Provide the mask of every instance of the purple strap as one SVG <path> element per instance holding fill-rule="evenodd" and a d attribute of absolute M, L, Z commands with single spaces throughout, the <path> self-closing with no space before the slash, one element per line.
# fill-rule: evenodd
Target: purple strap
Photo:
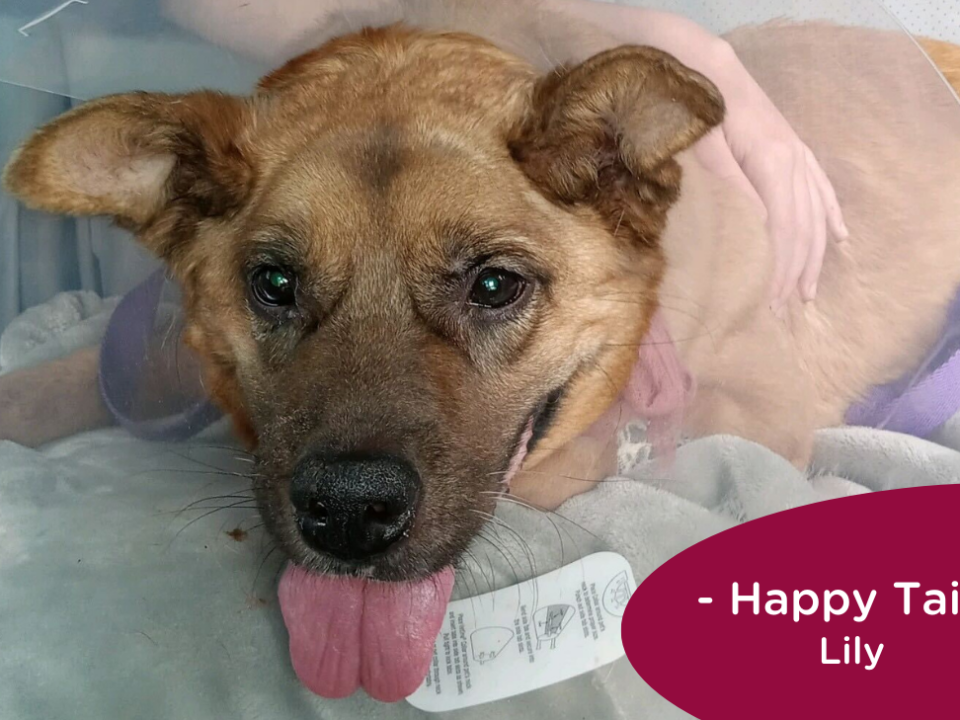
<path fill-rule="evenodd" d="M 112 315 L 101 348 L 99 383 L 104 402 L 119 424 L 135 435 L 148 440 L 177 442 L 188 439 L 220 418 L 219 410 L 209 401 L 197 401 L 178 413 L 151 419 L 136 419 L 132 415 L 149 352 L 149 342 L 153 332 L 158 308 L 167 279 L 164 271 L 159 270 L 123 298 Z"/>
<path fill-rule="evenodd" d="M 946 324 L 939 342 L 927 356 L 918 370 L 894 382 L 878 387 L 862 402 L 850 408 L 845 421 L 850 425 L 867 426 L 927 438 L 960 410 L 960 293 L 948 312 Z"/>

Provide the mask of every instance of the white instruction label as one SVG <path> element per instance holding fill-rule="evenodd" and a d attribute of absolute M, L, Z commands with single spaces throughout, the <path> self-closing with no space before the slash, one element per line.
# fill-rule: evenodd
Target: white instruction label
<path fill-rule="evenodd" d="M 621 636 L 622 617 L 636 584 L 627 559 L 615 553 L 598 553 L 535 579 L 485 595 L 452 602 L 436 644 L 430 671 L 422 686 L 407 700 L 415 707 L 426 712 L 446 712 L 503 699 L 546 687 L 607 665 L 625 656 Z"/>

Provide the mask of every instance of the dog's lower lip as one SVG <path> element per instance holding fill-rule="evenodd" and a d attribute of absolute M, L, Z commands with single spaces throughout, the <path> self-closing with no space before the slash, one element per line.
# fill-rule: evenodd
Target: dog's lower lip
<path fill-rule="evenodd" d="M 341 558 L 328 553 L 311 551 L 311 556 L 304 566 L 308 569 L 321 574 L 358 577 L 375 580 L 385 577 L 391 579 L 398 579 L 398 565 L 402 565 L 409 545 L 409 538 L 404 537 L 388 549 L 380 553 L 359 559 L 351 559 Z"/>
<path fill-rule="evenodd" d="M 309 564 L 304 565 L 305 569 L 314 574 L 333 577 L 358 578 L 380 582 L 404 582 L 412 579 L 404 573 L 399 572 L 375 558 L 361 563 L 354 563 L 336 560 L 332 562 L 330 558 L 324 558 L 322 568 L 313 567 Z"/>
<path fill-rule="evenodd" d="M 567 385 L 563 384 L 547 394 L 535 408 L 524 424 L 524 429 L 528 424 L 532 424 L 532 433 L 528 445 L 528 452 L 533 450 L 549 429 L 561 402 Z"/>

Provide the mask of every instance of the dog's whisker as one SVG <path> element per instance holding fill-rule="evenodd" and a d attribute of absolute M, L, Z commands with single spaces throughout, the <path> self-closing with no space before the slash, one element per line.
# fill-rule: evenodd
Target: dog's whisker
<path fill-rule="evenodd" d="M 278 545 L 272 534 L 268 530 L 260 535 L 260 540 L 258 549 L 258 553 L 263 553 L 268 545 L 273 546 Z M 257 516 L 261 521 L 257 528 L 261 528 L 266 527 L 266 523 L 263 520 L 262 516 L 258 512 Z"/>
<path fill-rule="evenodd" d="M 515 558 L 512 560 L 504 550 L 491 538 L 487 537 L 482 530 L 476 537 L 477 540 L 484 542 L 491 546 L 503 559 L 513 574 L 515 584 L 521 582 L 521 574 L 515 564 Z"/>
<path fill-rule="evenodd" d="M 253 580 L 251 588 L 251 592 L 254 593 L 259 582 L 259 578 L 266 564 L 274 553 L 280 549 L 278 545 L 274 545 L 267 550 L 258 566 L 258 568 Z M 280 564 L 281 570 L 283 566 L 282 561 Z"/>
<path fill-rule="evenodd" d="M 200 504 L 220 500 L 246 500 L 253 501 L 254 499 L 252 493 L 249 494 L 235 493 L 234 494 L 216 495 L 202 498 L 194 501 L 183 507 L 181 512 L 191 509 Z"/>
<path fill-rule="evenodd" d="M 671 338 L 670 340 L 662 341 L 643 341 L 635 343 L 603 343 L 603 347 L 632 347 L 636 348 L 666 346 L 682 344 L 705 338 L 713 338 L 712 332 L 706 332 L 702 334 L 687 336 L 675 339 Z"/>
<path fill-rule="evenodd" d="M 536 563 L 534 555 L 528 543 L 519 532 L 502 519 L 490 513 L 474 510 L 474 512 L 482 517 L 485 517 L 496 526 L 503 528 L 513 536 L 524 552 L 533 575 L 537 575 Z"/>
<path fill-rule="evenodd" d="M 191 511 L 214 510 L 257 510 L 259 509 L 257 505 L 252 503 L 248 504 L 210 505 L 200 505 L 190 508 Z M 175 519 L 186 512 L 188 510 L 180 510 L 173 513 L 173 518 Z"/>
<path fill-rule="evenodd" d="M 476 578 L 476 574 L 473 567 L 478 565 L 475 557 L 471 554 L 469 550 L 464 550 L 464 556 L 472 562 L 465 562 L 463 556 L 459 565 L 460 569 L 465 570 L 469 573 L 471 582 L 473 586 L 473 590 L 470 597 L 471 604 L 476 614 L 475 601 L 476 597 L 482 595 L 479 584 Z M 463 581 L 466 582 L 466 577 Z"/>
<path fill-rule="evenodd" d="M 233 536 L 239 532 L 241 535 L 246 533 L 240 526 L 243 521 L 248 518 L 234 519 L 228 518 L 220 524 L 219 534 L 225 534 Z M 235 508 L 235 510 L 256 510 L 256 508 Z M 228 525 L 233 525 L 233 529 L 229 531 L 225 530 Z M 256 517 L 258 513 L 255 513 L 247 517 Z"/>
<path fill-rule="evenodd" d="M 144 474 L 156 472 L 170 472 L 184 474 L 230 475 L 252 479 L 260 476 L 256 473 L 243 473 L 199 460 L 189 455 L 181 453 L 170 447 L 165 447 L 156 454 L 150 457 L 158 459 L 168 454 L 204 468 L 210 472 L 204 473 L 199 471 L 186 469 L 162 467 L 158 468 L 148 468 L 134 473 L 131 477 L 136 477 Z M 230 448 L 233 452 L 237 448 Z"/>
<path fill-rule="evenodd" d="M 698 311 L 703 311 L 705 307 L 703 303 L 693 298 L 664 292 L 661 290 L 655 294 L 659 306 L 669 307 L 663 300 L 672 300 L 687 304 Z M 634 291 L 626 290 L 618 290 L 616 291 L 609 291 L 595 296 L 601 299 L 611 297 L 634 297 L 643 299 L 637 303 L 645 302 L 650 296 L 649 290 L 638 290 Z M 674 307 L 669 308 L 681 311 L 681 308 Z"/>
<path fill-rule="evenodd" d="M 548 509 L 512 495 L 506 494 L 502 492 L 487 492 L 486 494 L 498 496 L 499 500 L 510 503 L 533 512 L 543 514 L 549 517 L 555 517 L 564 522 L 576 528 L 598 542 L 604 543 L 601 537 L 582 525 L 555 510 Z M 568 529 L 567 532 L 568 537 L 575 542 L 576 541 L 572 533 Z"/>
<path fill-rule="evenodd" d="M 626 213 L 626 209 L 624 208 L 621 213 L 614 231 L 612 237 L 617 238 L 619 230 L 621 226 Z"/>
<path fill-rule="evenodd" d="M 239 444 L 235 445 L 209 442 L 205 441 L 192 441 L 186 445 L 191 449 L 197 448 L 201 449 L 220 450 L 232 453 L 239 453 L 250 458 L 255 459 L 255 454 L 244 449 Z"/>
<path fill-rule="evenodd" d="M 698 306 L 693 310 L 689 310 L 673 305 L 668 304 L 659 299 L 658 303 L 658 307 L 669 312 L 684 316 L 694 321 L 706 330 L 708 327 L 707 322 L 700 316 L 703 312 L 702 308 Z"/>
<path fill-rule="evenodd" d="M 196 489 L 193 495 L 194 498 L 203 501 L 203 498 L 198 498 L 202 493 L 207 491 L 209 488 L 220 485 L 223 485 L 224 481 L 223 477 L 218 479 L 215 479 L 205 483 Z M 230 487 L 229 490 L 233 493 L 244 493 L 249 491 L 242 488 Z M 180 472 L 171 470 L 170 472 Z"/>
<path fill-rule="evenodd" d="M 498 588 L 495 581 L 496 573 L 488 552 L 484 551 L 483 556 L 486 561 L 486 565 L 489 570 L 489 576 L 485 570 L 484 564 L 477 557 L 472 550 L 468 549 L 464 551 L 473 563 L 483 579 L 486 587 L 485 592 L 477 595 L 492 593 Z M 496 594 L 491 599 L 491 610 L 496 611 Z M 473 573 L 472 567 L 470 572 Z"/>
<path fill-rule="evenodd" d="M 168 448 L 167 452 L 187 461 L 208 469 L 215 470 L 227 473 L 234 472 L 223 467 L 199 460 L 191 456 L 180 453 Z M 253 462 L 252 460 L 248 462 Z"/>
<path fill-rule="evenodd" d="M 257 473 L 242 473 L 233 471 L 215 470 L 196 470 L 173 468 L 154 468 L 140 471 L 131 475 L 131 477 L 137 477 L 144 475 L 158 473 L 174 473 L 186 475 L 194 475 L 217 476 L 224 478 L 233 477 L 239 478 L 250 481 L 264 476 Z"/>
<path fill-rule="evenodd" d="M 681 298 L 668 295 L 658 294 L 656 300 L 657 307 L 688 317 L 702 325 L 706 324 L 701 316 L 705 308 L 701 303 L 685 298 Z M 646 307 L 649 303 L 649 294 L 641 291 L 635 292 L 619 291 L 601 294 L 596 296 L 599 301 L 618 302 L 635 305 L 639 307 Z M 693 309 L 687 309 L 664 301 L 671 299 L 689 303 Z"/>
<path fill-rule="evenodd" d="M 603 375 L 614 394 L 617 395 L 621 392 L 623 388 L 618 386 L 618 384 L 614 382 L 604 367 L 594 358 L 589 358 L 585 361 L 593 365 L 596 369 L 599 372 Z"/>
<path fill-rule="evenodd" d="M 471 550 L 467 549 L 465 552 L 475 565 L 483 577 L 487 587 L 487 591 L 492 591 L 495 587 L 495 583 L 492 574 L 488 577 L 484 571 L 484 567 L 479 561 L 476 556 Z M 489 565 L 489 558 L 487 558 L 488 562 Z M 491 570 L 492 572 L 492 565 Z"/>
<path fill-rule="evenodd" d="M 522 469 L 516 471 L 517 476 L 522 474 L 568 480 L 575 482 L 593 485 L 605 483 L 616 483 L 637 482 L 631 478 L 615 477 L 593 479 L 589 479 L 552 472 Z M 505 476 L 509 474 L 509 471 L 498 471 L 487 474 L 490 476 Z"/>
<path fill-rule="evenodd" d="M 556 534 L 560 550 L 561 557 L 560 562 L 562 567 L 565 563 L 565 547 L 562 534 L 560 528 L 551 516 L 551 513 L 548 512 L 540 514 L 549 521 Z M 508 501 L 508 496 L 501 494 L 498 500 Z M 524 507 L 520 502 L 514 500 L 513 504 Z M 530 506 L 526 506 L 528 509 L 534 509 Z"/>
<path fill-rule="evenodd" d="M 167 547 L 171 547 L 174 542 L 178 539 L 181 534 L 195 524 L 219 512 L 235 509 L 235 504 L 229 504 L 231 505 L 221 506 L 204 512 L 204 513 L 185 524 L 173 537 Z M 181 511 L 174 516 L 174 520 L 184 513 Z"/>
<path fill-rule="evenodd" d="M 192 509 L 194 512 L 208 511 L 218 512 L 231 510 L 236 511 L 251 511 L 255 514 L 260 509 L 254 505 L 242 506 L 239 505 L 233 506 L 209 505 L 207 506 L 199 506 Z M 172 521 L 174 521 L 184 514 L 184 511 L 170 511 L 158 513 L 159 517 L 170 516 Z"/>
<path fill-rule="evenodd" d="M 473 512 L 481 517 L 489 523 L 485 526 L 492 529 L 497 538 L 501 543 L 499 547 L 500 554 L 506 559 L 509 554 L 508 563 L 515 574 L 517 582 L 519 582 L 521 575 L 519 571 L 520 564 L 516 556 L 503 544 L 503 540 L 500 535 L 498 526 L 494 523 L 490 522 L 495 518 L 490 514 L 475 510 Z M 529 547 L 524 551 L 529 565 L 535 575 L 535 565 L 532 561 L 529 551 Z M 511 560 L 516 563 L 516 567 L 509 561 Z"/>
<path fill-rule="evenodd" d="M 167 324 L 162 335 L 158 357 L 162 358 L 166 357 L 165 351 L 170 340 L 174 335 L 177 322 L 172 319 Z M 181 333 L 173 350 L 173 362 L 176 369 L 177 381 L 178 387 L 183 387 L 183 383 L 180 366 L 180 348 L 182 337 Z"/>
<path fill-rule="evenodd" d="M 277 569 L 274 573 L 272 580 L 272 585 L 276 586 L 281 574 L 286 566 L 286 562 L 282 561 L 278 563 Z"/>
<path fill-rule="evenodd" d="M 258 509 L 253 499 L 249 498 L 244 498 L 231 503 L 221 504 L 216 504 L 203 507 L 199 507 L 195 506 L 182 508 L 173 515 L 173 520 L 177 519 L 186 513 L 192 511 L 208 510 L 221 511 L 237 509 L 238 510 L 243 509 L 256 510 Z"/>

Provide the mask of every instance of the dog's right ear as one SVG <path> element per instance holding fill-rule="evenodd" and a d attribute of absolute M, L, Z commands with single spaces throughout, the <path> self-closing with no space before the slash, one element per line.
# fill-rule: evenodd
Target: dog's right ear
<path fill-rule="evenodd" d="M 655 242 L 662 228 L 664 215 L 679 193 L 680 169 L 673 156 L 692 145 L 724 119 L 724 101 L 713 83 L 666 53 L 649 47 L 625 46 L 596 55 L 578 66 L 558 69 L 543 77 L 534 89 L 530 111 L 509 139 L 511 152 L 523 170 L 547 197 L 561 204 L 588 204 L 596 207 L 614 226 L 633 229 L 635 236 L 649 245 Z"/>
<path fill-rule="evenodd" d="M 31 208 L 73 215 L 111 215 L 120 225 L 141 233 L 141 238 L 158 256 L 165 257 L 174 252 L 177 241 L 190 234 L 189 224 L 204 218 L 228 214 L 240 207 L 252 187 L 255 168 L 244 144 L 250 109 L 246 100 L 211 92 L 200 92 L 183 95 L 137 93 L 112 96 L 83 104 L 40 129 L 16 152 L 4 172 L 4 186 Z M 169 222 L 165 232 L 147 231 L 165 214 Z M 168 232 L 174 224 L 182 232 Z"/>

